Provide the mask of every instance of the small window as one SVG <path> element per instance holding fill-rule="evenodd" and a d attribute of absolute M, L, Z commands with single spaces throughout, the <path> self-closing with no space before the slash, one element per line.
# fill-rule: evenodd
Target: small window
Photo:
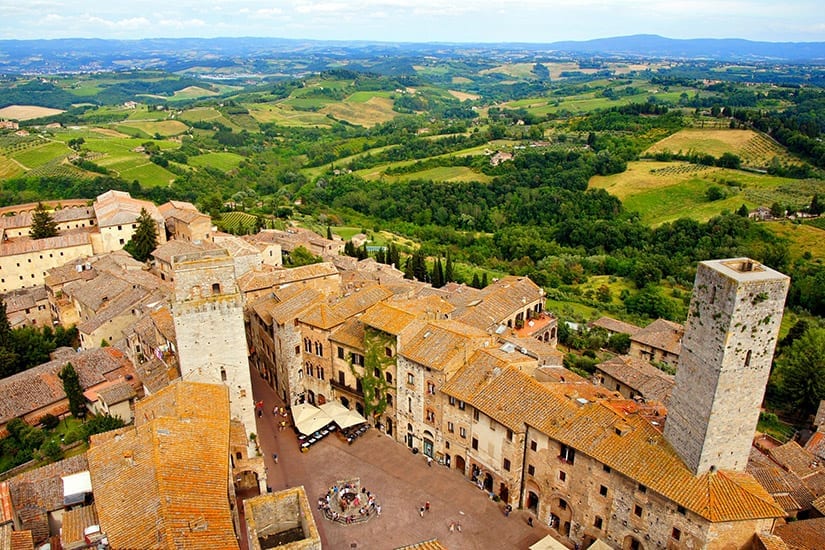
<path fill-rule="evenodd" d="M 511 469 L 511 462 L 510 460 L 505 458 L 503 461 L 503 469 L 506 471 L 510 471 Z"/>
<path fill-rule="evenodd" d="M 426 421 L 429 423 L 435 423 L 435 413 L 432 409 L 427 409 L 426 412 Z"/>
<path fill-rule="evenodd" d="M 388 357 L 392 357 L 393 355 L 392 348 L 388 347 L 385 347 L 385 355 Z"/>
<path fill-rule="evenodd" d="M 462 427 L 459 430 L 459 434 L 461 438 L 465 438 L 466 440 L 467 435 L 466 428 Z"/>
<path fill-rule="evenodd" d="M 415 381 L 414 376 L 412 373 L 408 373 L 407 376 L 407 383 L 410 384 L 414 384 Z"/>
<path fill-rule="evenodd" d="M 594 527 L 597 529 L 601 529 L 603 524 L 603 520 L 601 517 L 597 516 L 596 515 L 594 522 Z"/>
<path fill-rule="evenodd" d="M 473 414 L 473 419 L 476 421 L 478 421 L 480 416 L 479 410 L 478 409 L 474 409 Z"/>
<path fill-rule="evenodd" d="M 603 471 L 607 473 L 611 473 L 612 470 L 611 467 L 605 464 L 604 466 L 603 464 Z"/>
<path fill-rule="evenodd" d="M 295 346 L 295 355 L 300 355 L 301 351 L 300 346 Z"/>
<path fill-rule="evenodd" d="M 563 499 L 559 499 L 559 501 L 558 506 L 560 510 L 566 510 L 567 508 L 567 502 Z"/>
<path fill-rule="evenodd" d="M 533 451 L 537 451 L 537 443 L 535 440 L 531 440 L 530 445 L 530 449 Z"/>
<path fill-rule="evenodd" d="M 450 405 L 453 406 L 457 405 L 456 404 L 456 398 L 453 396 L 449 396 L 448 400 Z"/>
<path fill-rule="evenodd" d="M 340 359 L 344 359 L 345 355 L 344 348 L 339 346 L 338 348 L 337 346 L 337 357 Z"/>
<path fill-rule="evenodd" d="M 745 367 L 749 367 L 751 360 L 752 354 L 752 350 L 748 350 L 746 353 L 745 361 L 744 365 Z"/>
<path fill-rule="evenodd" d="M 386 402 L 388 406 L 392 406 L 393 404 L 393 398 L 391 394 L 387 393 L 385 397 L 386 397 Z"/>
<path fill-rule="evenodd" d="M 386 381 L 391 384 L 393 382 L 393 378 L 391 373 L 390 372 L 386 372 L 385 375 Z"/>
<path fill-rule="evenodd" d="M 436 391 L 435 390 L 435 384 L 429 381 L 427 383 L 427 393 L 430 395 L 435 395 Z"/>
<path fill-rule="evenodd" d="M 644 493 L 646 493 L 647 489 L 646 485 L 640 484 L 639 483 L 638 488 L 639 492 Z"/>
<path fill-rule="evenodd" d="M 458 406 L 459 410 L 465 410 L 465 402 L 464 402 L 460 400 L 458 402 Z"/>
<path fill-rule="evenodd" d="M 476 438 L 472 438 L 472 447 L 474 450 L 478 450 L 478 439 Z"/>
<path fill-rule="evenodd" d="M 608 488 L 606 487 L 607 486 L 601 485 L 599 490 L 599 494 L 604 497 L 606 497 L 608 493 Z"/>
<path fill-rule="evenodd" d="M 221 287 L 219 283 L 213 283 L 212 286 L 212 294 L 215 295 L 220 294 L 221 292 Z"/>
<path fill-rule="evenodd" d="M 560 471 L 559 474 L 559 479 L 561 482 L 565 482 L 566 480 L 566 472 L 562 471 Z"/>
<path fill-rule="evenodd" d="M 677 507 L 677 512 L 682 515 L 686 515 L 686 508 L 680 505 L 678 506 Z"/>
<path fill-rule="evenodd" d="M 228 381 L 227 380 L 227 374 L 225 369 L 221 367 L 220 372 L 221 380 L 224 382 Z"/>
<path fill-rule="evenodd" d="M 643 511 L 642 507 L 639 505 L 634 505 L 634 515 L 636 515 L 638 517 L 642 517 Z"/>
<path fill-rule="evenodd" d="M 528 465 L 527 471 L 528 475 L 533 476 L 535 475 L 535 467 L 532 465 Z"/>
<path fill-rule="evenodd" d="M 507 429 L 506 432 L 506 437 L 508 441 L 513 441 L 513 432 L 511 429 Z"/>
<path fill-rule="evenodd" d="M 674 540 L 679 541 L 681 537 L 681 530 L 675 527 L 672 530 L 671 536 Z"/>
<path fill-rule="evenodd" d="M 448 422 L 447 427 L 449 433 L 454 433 L 454 426 L 453 422 Z"/>
<path fill-rule="evenodd" d="M 573 448 L 566 445 L 561 445 L 561 449 L 559 458 L 564 462 L 570 464 L 574 464 L 575 460 L 575 451 Z"/>

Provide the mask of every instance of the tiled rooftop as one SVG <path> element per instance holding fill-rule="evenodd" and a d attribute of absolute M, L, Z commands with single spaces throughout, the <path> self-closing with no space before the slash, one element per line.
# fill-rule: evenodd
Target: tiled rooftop
<path fill-rule="evenodd" d="M 122 430 L 117 437 L 93 438 L 88 452 L 90 473 L 95 491 L 95 504 L 102 529 L 107 535 L 113 548 L 166 548 L 171 549 L 238 548 L 229 507 L 229 402 L 227 389 L 223 385 L 177 382 L 139 402 L 136 407 L 136 427 Z"/>
<path fill-rule="evenodd" d="M 658 319 L 646 327 L 640 330 L 631 336 L 631 341 L 637 342 L 657 349 L 661 349 L 673 354 L 679 355 L 681 348 L 681 342 L 684 332 L 684 327 L 677 323 L 663 319 Z"/>
<path fill-rule="evenodd" d="M 543 295 L 543 290 L 527 277 L 507 276 L 482 289 L 476 296 L 472 297 L 473 293 L 463 294 L 458 297 L 454 294 L 449 300 L 458 307 L 453 314 L 453 318 L 485 330 L 495 326 L 516 312 L 525 308 L 525 304 L 531 303 L 541 299 Z"/>
<path fill-rule="evenodd" d="M 58 236 L 39 239 L 32 239 L 28 237 L 21 237 L 13 239 L 0 243 L 0 256 L 11 256 L 22 254 L 84 246 L 91 246 L 90 234 L 88 231 L 79 230 L 71 232 L 64 232 Z"/>
<path fill-rule="evenodd" d="M 822 550 L 825 546 L 825 518 L 818 518 L 792 522 L 784 525 L 778 525 L 773 532 L 780 537 L 787 545 L 790 550 Z"/>
<path fill-rule="evenodd" d="M 639 331 L 642 330 L 641 327 L 608 317 L 603 316 L 588 325 L 591 327 L 603 328 L 612 333 L 624 333 L 632 336 Z"/>
<path fill-rule="evenodd" d="M 671 392 L 674 385 L 674 377 L 663 372 L 646 361 L 626 355 L 620 355 L 601 363 L 596 366 L 597 370 L 601 371 L 638 392 L 648 400 L 652 399 L 665 403 Z"/>

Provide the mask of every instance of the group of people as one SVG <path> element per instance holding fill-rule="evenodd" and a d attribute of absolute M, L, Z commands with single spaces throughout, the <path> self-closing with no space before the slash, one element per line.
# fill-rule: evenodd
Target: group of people
<path fill-rule="evenodd" d="M 318 499 L 318 509 L 322 511 L 327 519 L 346 524 L 359 523 L 372 517 L 381 515 L 381 505 L 377 503 L 374 495 L 363 487 L 359 488 L 356 484 L 347 482 L 331 486 L 327 493 Z"/>

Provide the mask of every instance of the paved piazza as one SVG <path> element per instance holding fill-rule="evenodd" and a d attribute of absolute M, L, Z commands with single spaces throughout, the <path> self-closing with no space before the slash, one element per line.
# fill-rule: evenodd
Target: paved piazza
<path fill-rule="evenodd" d="M 518 509 L 505 518 L 502 504 L 493 501 L 461 475 L 435 463 L 429 467 L 424 456 L 411 453 L 409 449 L 373 429 L 349 445 L 336 435 L 326 437 L 305 453 L 301 453 L 293 429 L 278 430 L 279 419 L 272 414 L 274 406 L 283 404 L 254 369 L 252 378 L 255 401 L 264 400 L 264 415 L 257 418 L 258 434 L 268 473 L 268 484 L 274 491 L 303 484 L 309 498 L 324 548 L 332 549 L 384 550 L 436 539 L 450 550 L 473 549 L 526 549 L 551 531 L 541 526 L 530 527 L 526 521 L 528 515 Z M 381 515 L 365 523 L 353 525 L 336 524 L 324 519 L 316 501 L 337 481 L 360 477 L 361 486 L 375 494 L 381 507 Z M 430 511 L 420 517 L 419 508 L 430 501 Z M 461 532 L 449 530 L 452 522 L 461 525 Z M 278 465 L 273 462 L 272 453 L 278 454 Z"/>

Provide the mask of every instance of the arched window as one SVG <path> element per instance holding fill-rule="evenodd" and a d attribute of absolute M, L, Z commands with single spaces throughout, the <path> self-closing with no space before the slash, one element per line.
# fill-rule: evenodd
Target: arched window
<path fill-rule="evenodd" d="M 321 366 L 317 367 L 318 378 L 321 380 L 324 380 L 324 371 L 323 367 L 319 367 Z"/>
<path fill-rule="evenodd" d="M 227 380 L 227 376 L 226 369 L 222 367 L 220 370 L 220 373 L 221 379 L 224 382 L 228 381 Z"/>
<path fill-rule="evenodd" d="M 431 409 L 427 409 L 426 412 L 426 422 L 434 424 L 435 422 L 435 412 Z"/>
<path fill-rule="evenodd" d="M 391 383 L 390 384 L 393 382 L 393 378 L 391 373 L 390 372 L 386 372 L 385 375 L 387 383 Z"/>
<path fill-rule="evenodd" d="M 427 381 L 427 393 L 430 395 L 435 395 L 435 385 L 432 381 Z"/>

